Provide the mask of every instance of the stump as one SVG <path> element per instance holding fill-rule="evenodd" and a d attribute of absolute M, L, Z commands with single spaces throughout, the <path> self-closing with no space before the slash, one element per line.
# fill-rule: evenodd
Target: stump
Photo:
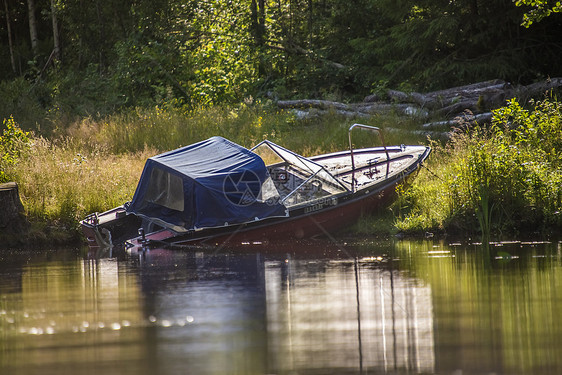
<path fill-rule="evenodd" d="M 18 185 L 14 182 L 7 182 L 9 183 L 0 184 L 0 233 L 11 234 L 23 233 L 30 225 L 25 216 L 24 209 L 19 196 Z"/>

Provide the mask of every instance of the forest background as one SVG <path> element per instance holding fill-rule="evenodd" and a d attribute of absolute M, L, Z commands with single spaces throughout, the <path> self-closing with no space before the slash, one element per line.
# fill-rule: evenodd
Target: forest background
<path fill-rule="evenodd" d="M 245 98 L 317 98 L 347 101 L 361 99 L 368 94 L 388 88 L 423 92 L 491 79 L 501 79 L 514 84 L 526 84 L 539 79 L 562 76 L 562 18 L 559 13 L 561 2 L 525 0 L 356 0 L 133 0 L 2 0 L 0 32 L 0 118 L 14 117 L 18 123 L 31 130 L 47 131 L 78 116 L 102 116 L 131 107 L 163 105 L 193 107 L 240 102 Z"/>
<path fill-rule="evenodd" d="M 372 93 L 385 93 L 388 88 L 424 92 L 497 78 L 516 85 L 562 76 L 562 18 L 560 2 L 527 0 L 238 0 L 224 1 L 202 0 L 0 0 L 0 117 L 4 133 L 0 177 L 18 181 L 28 216 L 44 222 L 75 226 L 80 215 L 114 206 L 130 198 L 145 157 L 218 132 L 247 146 L 265 136 L 299 143 L 291 145 L 300 153 L 311 152 L 310 143 L 322 151 L 331 151 L 334 139 L 325 135 L 341 130 L 336 119 L 323 119 L 323 124 L 305 129 L 297 124 L 294 116 L 275 109 L 276 99 L 325 99 L 346 102 L 357 101 Z M 470 207 L 461 203 L 464 219 L 473 216 L 464 227 L 471 227 L 482 212 L 482 196 Z M 562 199 L 558 188 L 549 209 L 549 223 L 562 224 L 556 213 Z M 503 122 L 519 117 L 525 127 L 526 112 L 513 101 Z M 422 230 L 446 226 L 447 219 L 431 217 L 428 222 L 413 225 Z M 560 109 L 557 103 L 552 107 L 541 103 L 539 109 L 556 113 L 560 122 Z M 397 211 L 413 204 L 411 196 Z M 449 207 L 449 219 L 460 211 Z"/>

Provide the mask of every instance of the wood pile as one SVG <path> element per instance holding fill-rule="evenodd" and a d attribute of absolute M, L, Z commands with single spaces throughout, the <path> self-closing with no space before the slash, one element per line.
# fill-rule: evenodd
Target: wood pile
<path fill-rule="evenodd" d="M 347 117 L 368 117 L 379 114 L 397 113 L 401 115 L 414 116 L 423 120 L 433 119 L 431 122 L 422 125 L 420 131 L 455 127 L 460 123 L 464 124 L 477 122 L 481 124 L 491 121 L 492 115 L 491 110 L 501 107 L 510 99 L 516 98 L 521 102 L 525 102 L 534 97 L 541 98 L 550 91 L 562 88 L 562 78 L 554 78 L 526 86 L 520 85 L 514 85 L 501 80 L 493 80 L 426 93 L 419 93 L 415 92 L 407 93 L 395 90 L 389 90 L 383 95 L 374 94 L 367 96 L 361 103 L 344 103 L 331 101 L 306 99 L 302 100 L 282 100 L 277 102 L 277 106 L 282 109 L 289 109 L 294 110 L 298 117 L 304 118 L 324 115 L 332 112 Z"/>

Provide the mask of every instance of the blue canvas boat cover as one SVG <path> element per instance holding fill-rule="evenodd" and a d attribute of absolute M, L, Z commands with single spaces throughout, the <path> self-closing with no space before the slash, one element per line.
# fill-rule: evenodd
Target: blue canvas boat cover
<path fill-rule="evenodd" d="M 279 198 L 279 194 L 270 177 L 264 162 L 258 155 L 243 147 L 221 137 L 214 137 L 207 140 L 149 158 L 146 163 L 132 201 L 128 208 L 130 212 L 178 232 L 245 223 L 272 217 L 284 217 L 289 214 Z"/>

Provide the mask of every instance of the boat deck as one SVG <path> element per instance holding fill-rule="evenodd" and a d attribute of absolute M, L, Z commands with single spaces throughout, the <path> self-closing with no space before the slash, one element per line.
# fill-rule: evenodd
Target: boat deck
<path fill-rule="evenodd" d="M 355 169 L 353 169 L 350 152 L 343 152 L 326 155 L 321 158 L 311 158 L 318 166 L 318 170 L 314 171 L 294 163 L 278 163 L 268 166 L 269 173 L 283 203 L 288 207 L 309 203 L 319 199 L 336 196 L 354 191 L 358 189 L 365 189 L 373 185 L 407 169 L 410 165 L 414 164 L 418 158 L 427 149 L 422 146 L 405 146 L 388 149 L 390 159 L 387 159 L 385 150 L 380 148 L 362 149 L 354 152 L 354 159 Z"/>

